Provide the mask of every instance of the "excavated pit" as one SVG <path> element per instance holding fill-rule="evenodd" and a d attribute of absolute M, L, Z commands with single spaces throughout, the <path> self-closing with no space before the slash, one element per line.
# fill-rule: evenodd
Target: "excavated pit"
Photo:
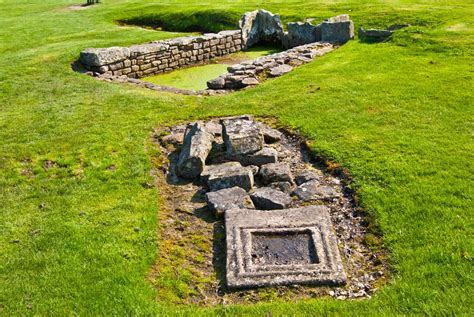
<path fill-rule="evenodd" d="M 285 171 L 279 174 L 282 178 L 262 173 L 262 167 L 249 166 L 248 161 L 238 157 L 244 168 L 249 168 L 254 176 L 252 189 L 248 191 L 240 189 L 239 194 L 248 195 L 250 200 L 243 205 L 231 205 L 232 212 L 241 210 L 259 216 L 264 226 L 246 229 L 243 225 L 241 241 L 244 245 L 242 250 L 244 265 L 250 265 L 250 271 L 232 273 L 229 264 L 235 256 L 239 257 L 237 249 L 232 255 L 228 247 L 234 248 L 234 240 L 225 242 L 230 238 L 225 229 L 238 224 L 230 223 L 225 210 L 216 210 L 206 198 L 209 191 L 209 173 L 206 169 L 199 178 L 187 179 L 179 176 L 178 164 L 187 125 L 160 128 L 155 131 L 154 140 L 161 154 L 157 159 L 155 171 L 160 198 L 160 227 L 158 233 L 160 252 L 150 277 L 151 281 L 161 292 L 177 292 L 173 287 L 163 282 L 172 266 L 174 278 L 188 277 L 186 284 L 189 290 L 172 300 L 176 304 L 195 304 L 205 306 L 224 304 L 266 302 L 277 299 L 294 300 L 326 296 L 342 299 L 368 298 L 388 279 L 387 251 L 383 247 L 372 218 L 357 206 L 357 195 L 349 189 L 350 179 L 347 173 L 327 162 L 314 158 L 302 138 L 283 129 L 277 130 L 248 116 L 241 116 L 246 120 L 256 122 L 262 134 L 263 146 L 277 151 L 277 163 L 287 167 L 292 178 L 287 182 Z M 331 229 L 325 232 L 337 239 L 331 254 L 336 264 L 341 262 L 343 267 L 335 267 L 328 277 L 317 280 L 291 278 L 292 270 L 307 270 L 310 275 L 327 256 L 319 250 L 322 243 L 311 238 L 319 229 L 315 227 L 293 226 L 290 220 L 282 225 L 276 222 L 275 230 L 268 225 L 262 213 L 270 217 L 285 214 L 286 210 L 304 210 L 314 208 L 328 211 Z M 213 119 L 199 124 L 213 137 L 212 147 L 205 161 L 207 167 L 222 164 L 235 164 L 236 154 L 228 152 L 229 143 L 224 142 L 221 119 Z M 290 201 L 281 202 L 278 195 L 270 205 L 266 199 L 262 205 L 254 196 L 266 196 L 260 192 L 269 188 L 292 197 Z M 248 273 L 255 274 L 255 269 L 269 273 L 260 280 L 240 283 L 233 280 Z M 280 271 L 285 271 L 291 277 L 281 283 L 274 283 Z M 158 295 L 157 301 L 169 301 L 169 296 Z M 243 143 L 237 148 L 244 151 L 250 145 Z M 314 189 L 315 182 L 317 191 L 308 197 L 307 192 Z M 256 209 L 246 209 L 253 203 Z M 263 170 L 268 169 L 263 163 Z"/>

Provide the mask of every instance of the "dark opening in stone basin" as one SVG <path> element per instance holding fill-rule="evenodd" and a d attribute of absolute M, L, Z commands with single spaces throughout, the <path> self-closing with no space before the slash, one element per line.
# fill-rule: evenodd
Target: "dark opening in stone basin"
<path fill-rule="evenodd" d="M 319 262 L 311 232 L 308 230 L 303 232 L 296 232 L 288 231 L 276 233 L 274 232 L 256 232 L 252 234 L 252 264 L 257 265 L 298 265 L 315 264 Z"/>

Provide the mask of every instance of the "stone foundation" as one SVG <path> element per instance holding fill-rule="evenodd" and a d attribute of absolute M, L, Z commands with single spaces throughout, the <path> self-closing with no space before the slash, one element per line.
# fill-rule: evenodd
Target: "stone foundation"
<path fill-rule="evenodd" d="M 101 79 L 134 84 L 158 91 L 165 91 L 193 95 L 211 95 L 228 91 L 256 85 L 262 80 L 268 77 L 276 77 L 291 71 L 294 67 L 310 61 L 316 57 L 332 50 L 333 46 L 343 44 L 354 37 L 354 26 L 348 15 L 342 15 L 328 19 L 315 26 L 309 22 L 303 23 L 288 23 L 288 32 L 284 32 L 279 16 L 265 10 L 256 10 L 245 13 L 239 22 L 239 30 L 230 30 L 196 36 L 191 36 L 159 41 L 128 47 L 88 48 L 81 52 L 79 61 L 90 74 Z M 264 43 L 293 48 L 284 52 L 267 56 L 256 60 L 235 65 L 229 68 L 229 73 L 208 82 L 208 90 L 198 92 L 161 86 L 143 82 L 137 79 L 172 71 L 176 69 L 207 63 L 213 58 L 227 55 L 249 47 L 258 43 Z"/>

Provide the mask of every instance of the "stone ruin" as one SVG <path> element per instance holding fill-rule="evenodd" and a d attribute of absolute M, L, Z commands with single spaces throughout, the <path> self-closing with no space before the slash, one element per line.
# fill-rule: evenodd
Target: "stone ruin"
<path fill-rule="evenodd" d="M 284 32 L 279 16 L 265 10 L 257 10 L 243 14 L 239 22 L 239 29 L 222 31 L 218 33 L 208 33 L 197 36 L 188 36 L 127 47 L 87 48 L 80 53 L 79 63 L 86 69 L 87 74 L 102 80 L 133 84 L 158 91 L 166 91 L 191 95 L 212 95 L 256 85 L 267 77 L 277 77 L 289 72 L 295 67 L 308 62 L 324 54 L 354 38 L 354 25 L 347 14 L 334 17 L 317 24 L 293 22 L 288 24 L 288 31 Z M 247 61 L 229 67 L 228 73 L 208 82 L 208 90 L 194 91 L 156 85 L 140 80 L 140 78 L 172 71 L 179 68 L 203 64 L 207 63 L 214 58 L 227 55 L 250 47 L 259 43 L 271 44 L 288 50 L 282 52 L 266 56 L 253 61 Z"/>
<path fill-rule="evenodd" d="M 191 183 L 187 191 L 197 190 L 205 199 L 207 210 L 224 219 L 226 242 L 226 285 L 228 289 L 301 284 L 335 286 L 349 284 L 351 290 L 350 297 L 368 296 L 372 283 L 384 273 L 371 267 L 370 252 L 361 242 L 366 232 L 363 216 L 357 213 L 354 202 L 339 179 L 324 173 L 313 164 L 310 154 L 301 149 L 302 145 L 294 138 L 255 120 L 252 116 L 244 115 L 195 123 L 171 128 L 170 134 L 163 137 L 160 142 L 177 147 L 178 151 L 172 151 L 165 147 L 161 150 L 170 155 L 169 166 L 165 168 L 169 184 Z M 339 251 L 344 251 L 345 266 Z M 374 275 L 366 274 L 372 270 Z M 180 190 L 179 185 L 173 191 Z M 336 293 L 336 297 L 345 293 Z M 351 280 L 346 275 L 348 270 Z"/>

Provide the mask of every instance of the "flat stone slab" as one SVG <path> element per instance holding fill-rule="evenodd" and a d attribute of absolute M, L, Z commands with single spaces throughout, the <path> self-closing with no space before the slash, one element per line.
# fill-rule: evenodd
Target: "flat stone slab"
<path fill-rule="evenodd" d="M 254 182 L 253 176 L 253 172 L 251 168 L 242 166 L 237 162 L 230 162 L 228 163 L 220 164 L 209 167 L 205 170 L 204 176 L 210 191 L 215 191 L 227 188 L 239 187 L 247 191 L 252 190 Z"/>
<path fill-rule="evenodd" d="M 292 201 L 291 197 L 287 194 L 279 190 L 267 187 L 265 187 L 256 189 L 251 195 L 251 198 L 253 202 L 257 209 L 267 210 L 282 209 L 286 208 L 290 205 Z"/>
<path fill-rule="evenodd" d="M 210 192 L 206 193 L 206 200 L 210 209 L 215 212 L 217 216 L 224 214 L 226 210 L 237 208 L 242 208 L 253 209 L 254 207 L 253 203 L 250 197 L 245 190 L 239 187 L 230 188 L 219 190 L 214 192 Z"/>
<path fill-rule="evenodd" d="M 337 246 L 337 241 L 333 231 L 328 208 L 324 206 L 311 206 L 299 208 L 265 211 L 260 211 L 248 209 L 233 209 L 226 211 L 225 218 L 227 253 L 226 274 L 228 288 L 243 288 L 282 285 L 300 284 L 323 285 L 340 285 L 345 284 L 347 280 Z"/>
<path fill-rule="evenodd" d="M 299 185 L 306 183 L 313 180 L 318 181 L 322 180 L 323 176 L 322 173 L 311 170 L 307 170 L 302 172 L 301 172 L 296 175 L 295 180 L 296 184 Z"/>
<path fill-rule="evenodd" d="M 223 137 L 227 152 L 230 155 L 238 155 L 255 153 L 263 148 L 263 136 L 260 131 L 258 124 L 254 121 L 242 118 L 222 119 L 223 129 Z"/>
<path fill-rule="evenodd" d="M 297 197 L 301 200 L 307 202 L 317 200 L 324 200 L 329 201 L 338 198 L 343 195 L 334 188 L 334 187 L 326 185 L 322 185 L 316 180 L 312 180 L 297 187 L 293 193 L 293 195 Z"/>

